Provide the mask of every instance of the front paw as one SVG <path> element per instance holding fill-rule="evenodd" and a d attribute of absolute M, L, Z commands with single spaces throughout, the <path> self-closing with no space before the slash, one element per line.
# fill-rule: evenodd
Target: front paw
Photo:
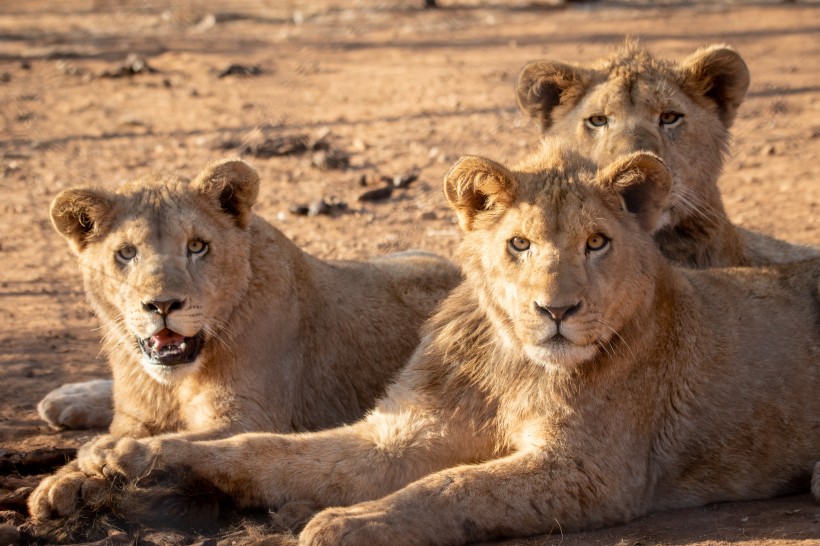
<path fill-rule="evenodd" d="M 129 480 L 136 479 L 146 476 L 156 465 L 159 448 L 155 437 L 141 440 L 104 435 L 86 444 L 79 450 L 77 462 L 80 470 L 89 476 L 105 477 L 109 479 L 124 478 Z"/>
<path fill-rule="evenodd" d="M 357 545 L 364 544 L 375 546 L 394 546 L 398 544 L 425 544 L 433 541 L 431 537 L 426 536 L 424 523 L 417 521 L 417 525 L 404 525 L 405 516 L 397 518 L 391 514 L 390 508 L 381 501 L 374 501 L 342 508 L 329 508 L 316 515 L 307 525 L 299 537 L 299 546 Z"/>
<path fill-rule="evenodd" d="M 29 515 L 36 520 L 45 520 L 60 517 L 67 517 L 78 511 L 83 505 L 98 503 L 108 489 L 108 484 L 106 480 L 100 477 L 89 476 L 81 471 L 76 461 L 72 461 L 53 475 L 44 479 L 32 493 L 28 500 Z"/>

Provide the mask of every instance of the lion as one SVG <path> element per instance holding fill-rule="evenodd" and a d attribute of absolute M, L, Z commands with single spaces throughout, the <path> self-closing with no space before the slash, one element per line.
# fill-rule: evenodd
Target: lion
<path fill-rule="evenodd" d="M 371 408 L 396 370 L 403 365 L 418 342 L 418 327 L 461 277 L 457 267 L 443 258 L 423 252 L 405 252 L 364 262 L 326 262 L 305 254 L 277 229 L 250 210 L 258 195 L 259 177 L 254 168 L 241 160 L 214 161 L 191 182 L 176 176 L 146 176 L 125 185 L 114 194 L 98 188 L 74 188 L 62 192 L 52 202 L 51 217 L 55 229 L 67 239 L 78 258 L 88 298 L 102 325 L 105 351 L 114 377 L 112 435 L 137 437 L 182 431 L 206 438 L 256 430 L 283 432 L 312 430 L 354 421 Z M 111 381 L 100 381 L 64 386 L 40 403 L 41 414 L 53 410 L 55 422 L 87 424 L 93 418 L 104 426 L 111 413 Z"/>
<path fill-rule="evenodd" d="M 372 412 L 354 424 L 303 434 L 248 433 L 220 440 L 196 441 L 161 436 L 142 439 L 105 437 L 80 449 L 79 464 L 88 482 L 144 477 L 153 471 L 185 469 L 232 496 L 241 505 L 274 508 L 299 499 L 324 507 L 303 529 L 299 544 L 457 544 L 494 538 L 593 528 L 621 523 L 651 512 L 714 502 L 767 497 L 808 489 L 813 466 L 820 457 L 820 295 L 820 259 L 767 267 L 694 270 L 670 265 L 652 237 L 665 215 L 674 179 L 662 161 L 650 152 L 636 152 L 600 169 L 574 152 L 559 145 L 513 169 L 482 157 L 463 157 L 445 177 L 445 193 L 465 233 L 458 252 L 465 278 L 425 326 L 421 345 Z M 45 518 L 57 507 L 70 514 L 84 495 L 76 485 L 54 490 L 50 500 L 38 489 L 31 498 L 31 514 Z M 152 500 L 167 510 L 186 513 L 161 496 Z"/>
<path fill-rule="evenodd" d="M 746 64 L 736 51 L 725 45 L 713 45 L 699 49 L 679 63 L 656 59 L 635 41 L 629 41 L 609 58 L 586 65 L 541 60 L 528 63 L 521 71 L 516 86 L 517 101 L 521 109 L 539 123 L 544 133 L 572 139 L 580 152 L 604 165 L 623 153 L 650 151 L 660 156 L 674 174 L 671 197 L 655 237 L 665 255 L 676 262 L 695 267 L 711 267 L 781 263 L 820 255 L 820 249 L 784 242 L 731 224 L 724 207 L 717 182 L 728 147 L 731 127 L 749 86 L 750 76 Z"/>

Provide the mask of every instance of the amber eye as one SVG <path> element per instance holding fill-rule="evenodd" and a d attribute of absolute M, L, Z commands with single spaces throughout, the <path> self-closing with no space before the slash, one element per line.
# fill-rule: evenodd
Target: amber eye
<path fill-rule="evenodd" d="M 666 111 L 661 114 L 659 118 L 660 125 L 671 126 L 676 124 L 683 118 L 683 114 L 676 112 L 670 111 Z"/>
<path fill-rule="evenodd" d="M 530 242 L 528 239 L 521 237 L 514 237 L 508 241 L 508 245 L 510 249 L 516 252 L 524 252 L 530 248 Z"/>
<path fill-rule="evenodd" d="M 121 263 L 125 263 L 129 262 L 135 258 L 137 254 L 137 250 L 135 246 L 128 244 L 130 245 L 125 245 L 118 249 L 116 253 L 117 258 Z"/>
<path fill-rule="evenodd" d="M 586 243 L 586 249 L 589 251 L 598 251 L 602 250 L 608 246 L 609 240 L 606 236 L 600 233 L 596 233 L 589 237 Z"/>
<path fill-rule="evenodd" d="M 589 127 L 595 128 L 599 128 L 608 125 L 608 120 L 607 116 L 601 115 L 594 115 L 587 118 L 586 122 Z"/>
<path fill-rule="evenodd" d="M 203 241 L 199 239 L 192 239 L 187 246 L 187 250 L 189 255 L 200 255 L 205 253 L 208 249 L 208 244 Z"/>

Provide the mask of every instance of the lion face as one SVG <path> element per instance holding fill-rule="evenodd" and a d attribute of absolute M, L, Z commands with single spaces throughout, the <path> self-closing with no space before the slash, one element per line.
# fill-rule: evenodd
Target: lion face
<path fill-rule="evenodd" d="M 258 190 L 258 176 L 248 165 L 237 160 L 213 164 L 192 182 L 176 178 L 144 178 L 128 184 L 114 194 L 94 189 L 71 189 L 59 194 L 52 205 L 52 220 L 57 230 L 68 239 L 79 258 L 88 295 L 104 323 L 117 325 L 108 333 L 131 346 L 145 370 L 159 382 L 168 383 L 196 370 L 210 344 L 226 342 L 220 336 L 223 325 L 247 287 L 250 277 L 250 238 L 247 230 L 251 206 Z M 225 283 L 232 283 L 230 290 L 225 289 Z"/>
<path fill-rule="evenodd" d="M 680 64 L 662 62 L 652 58 L 645 50 L 630 44 L 598 67 L 584 67 L 546 61 L 531 62 L 522 70 L 517 87 L 518 103 L 529 115 L 539 120 L 545 133 L 571 138 L 581 152 L 603 166 L 622 155 L 638 151 L 649 151 L 661 157 L 673 174 L 673 185 L 669 202 L 658 226 L 676 225 L 689 216 L 712 214 L 711 203 L 719 201 L 716 184 L 729 138 L 728 130 L 749 86 L 748 69 L 740 56 L 727 46 L 713 46 L 699 50 Z"/>
<path fill-rule="evenodd" d="M 462 250 L 467 275 L 479 289 L 479 297 L 508 346 L 521 348 L 531 361 L 551 369 L 572 368 L 611 348 L 613 339 L 653 288 L 652 261 L 657 255 L 651 236 L 667 200 L 672 177 L 658 157 L 647 153 L 629 155 L 597 174 L 589 165 L 561 153 L 533 170 L 515 172 L 489 160 L 472 157 L 462 159 L 447 176 L 446 193 L 466 232 Z"/>

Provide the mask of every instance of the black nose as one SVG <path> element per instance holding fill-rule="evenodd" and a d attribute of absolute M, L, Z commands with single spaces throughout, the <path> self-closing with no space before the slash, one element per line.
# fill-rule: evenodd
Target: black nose
<path fill-rule="evenodd" d="M 173 299 L 169 300 L 156 300 L 145 303 L 143 303 L 143 309 L 148 312 L 160 314 L 162 316 L 168 316 L 171 312 L 182 309 L 184 304 L 183 300 Z"/>
<path fill-rule="evenodd" d="M 577 312 L 581 306 L 581 302 L 567 306 L 544 306 L 535 301 L 535 306 L 540 312 L 548 314 L 555 322 L 559 322 L 564 319 Z"/>

